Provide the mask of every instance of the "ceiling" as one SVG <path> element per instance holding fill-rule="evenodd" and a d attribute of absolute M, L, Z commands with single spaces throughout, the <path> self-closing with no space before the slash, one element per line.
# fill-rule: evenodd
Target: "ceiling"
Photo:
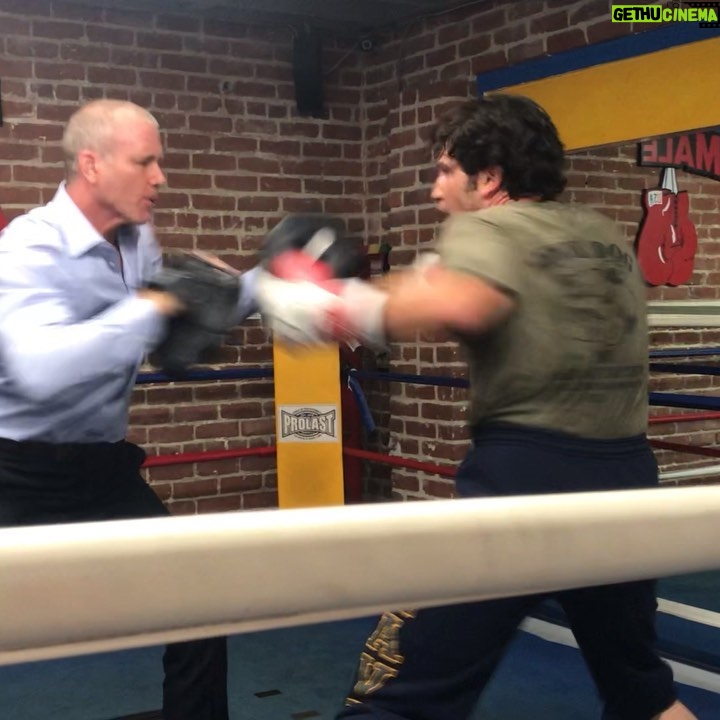
<path fill-rule="evenodd" d="M 356 33 L 402 25 L 427 17 L 443 14 L 457 8 L 477 4 L 483 0 L 97 0 L 92 4 L 121 9 L 136 7 L 144 10 L 188 13 L 198 16 L 250 22 L 266 25 L 306 25 L 318 28 L 331 29 L 343 34 Z"/>

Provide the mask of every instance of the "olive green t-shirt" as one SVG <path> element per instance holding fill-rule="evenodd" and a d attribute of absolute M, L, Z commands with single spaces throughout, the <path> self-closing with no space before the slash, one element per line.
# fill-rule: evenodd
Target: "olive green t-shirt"
<path fill-rule="evenodd" d="M 648 358 L 645 288 L 632 250 L 610 219 L 588 208 L 555 202 L 517 201 L 476 212 L 453 215 L 444 224 L 437 249 L 446 267 L 480 277 L 515 297 L 517 307 L 508 320 L 486 334 L 459 338 L 468 354 L 470 381 L 470 423 L 505 422 L 564 432 L 588 438 L 620 438 L 645 432 L 647 420 Z"/>

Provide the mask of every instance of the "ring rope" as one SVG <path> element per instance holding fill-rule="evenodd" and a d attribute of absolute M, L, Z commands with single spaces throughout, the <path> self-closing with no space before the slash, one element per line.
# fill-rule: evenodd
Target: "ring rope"
<path fill-rule="evenodd" d="M 369 615 L 390 609 L 424 607 L 714 569 L 719 568 L 720 487 L 694 487 L 540 496 L 358 505 L 292 510 L 276 510 L 0 529 L 1 617 L 11 618 L 0 635 L 0 665 Z"/>

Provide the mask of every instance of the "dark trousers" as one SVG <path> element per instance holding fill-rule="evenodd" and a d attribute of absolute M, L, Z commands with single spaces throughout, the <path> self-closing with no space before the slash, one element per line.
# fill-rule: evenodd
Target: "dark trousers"
<path fill-rule="evenodd" d="M 168 510 L 139 474 L 145 455 L 142 449 L 128 442 L 55 445 L 31 442 L 16 442 L 0 439 L 0 527 L 157 517 L 168 516 Z M 163 714 L 164 720 L 228 720 L 227 691 L 227 653 L 225 637 L 167 645 L 164 655 Z"/>
<path fill-rule="evenodd" d="M 676 699 L 671 669 L 655 651 L 655 583 L 648 580 L 565 591 L 546 595 L 509 598 L 408 612 L 386 613 L 365 645 L 351 692 L 339 717 L 417 720 L 462 720 L 469 717 L 522 620 L 542 601 L 552 596 L 563 608 L 601 696 L 606 720 L 648 720 L 669 707 Z M 472 447 L 455 476 L 459 494 L 468 497 L 534 494 L 656 487 L 658 482 L 656 462 L 644 436 L 615 441 L 583 440 L 560 434 L 510 427 L 479 428 Z"/>

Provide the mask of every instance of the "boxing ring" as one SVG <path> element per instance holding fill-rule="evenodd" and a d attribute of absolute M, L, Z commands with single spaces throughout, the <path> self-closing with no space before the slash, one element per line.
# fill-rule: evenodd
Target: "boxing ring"
<path fill-rule="evenodd" d="M 422 607 L 719 568 L 720 487 L 705 487 L 527 497 L 480 499 L 213 514 L 199 516 L 6 529 L 0 532 L 0 617 L 11 618 L 0 637 L 0 663 L 7 664 L 355 617 L 403 607 Z"/>
<path fill-rule="evenodd" d="M 0 613 L 13 620 L 0 636 L 0 665 L 147 646 L 176 641 L 355 618 L 387 610 L 422 607 L 716 569 L 720 568 L 717 528 L 720 523 L 720 486 L 468 500 L 437 500 L 426 503 L 393 503 L 209 514 L 186 517 L 6 529 L 0 530 Z M 274 446 L 148 457 L 147 467 L 273 453 Z M 452 477 L 451 467 L 346 448 L 346 455 Z M 373 379 L 464 386 L 464 380 L 354 371 L 352 380 Z M 186 381 L 270 377 L 273 369 L 229 370 L 189 373 Z M 718 398 L 678 398 L 676 407 L 703 409 L 708 419 L 720 416 Z M 140 376 L 138 383 L 163 383 L 165 376 L 151 372 Z M 650 397 L 650 404 L 673 406 L 673 400 L 660 393 Z M 658 422 L 693 420 L 691 415 L 655 417 Z M 720 354 L 720 348 L 699 349 L 697 355 Z M 658 322 L 677 323 L 677 312 Z M 676 353 L 688 358 L 692 350 Z"/>
<path fill-rule="evenodd" d="M 401 607 L 418 607 L 720 568 L 720 548 L 716 541 L 720 515 L 720 486 L 703 487 L 525 497 L 361 505 L 293 510 L 275 510 L 0 530 L 0 572 L 3 578 L 0 613 L 16 620 L 0 636 L 0 665 L 355 617 Z M 275 453 L 271 446 L 147 458 L 150 466 Z M 348 455 L 451 476 L 452 468 L 348 448 Z M 385 377 L 431 383 L 442 380 L 381 373 Z M 212 371 L 211 377 L 238 377 L 238 371 Z M 140 383 L 160 382 L 163 377 L 146 373 Z M 248 377 L 268 376 L 272 370 L 249 370 Z M 202 380 L 209 375 L 198 372 L 187 380 Z M 461 385 L 461 380 L 447 378 L 446 383 Z"/>
<path fill-rule="evenodd" d="M 0 634 L 0 664 L 8 684 L 1 694 L 6 703 L 45 679 L 52 688 L 53 679 L 86 668 L 108 694 L 104 706 L 88 687 L 80 697 L 95 707 L 139 709 L 157 706 L 156 694 L 139 689 L 146 678 L 157 689 L 161 643 L 225 634 L 234 653 L 255 658 L 250 666 L 239 666 L 247 681 L 231 687 L 235 707 L 253 705 L 266 689 L 255 666 L 265 664 L 265 677 L 295 678 L 296 644 L 324 648 L 333 638 L 343 643 L 331 652 L 337 666 L 329 678 L 321 662 L 302 657 L 309 672 L 321 673 L 282 690 L 297 710 L 313 713 L 323 708 L 322 692 L 339 699 L 344 689 L 342 668 L 354 663 L 371 615 L 381 611 L 422 607 L 645 577 L 661 577 L 720 569 L 720 552 L 716 540 L 720 509 L 720 487 L 664 488 L 650 491 L 381 504 L 209 514 L 158 519 L 0 530 L 0 610 L 8 621 Z M 660 599 L 661 649 L 688 697 L 714 714 L 720 695 L 720 656 L 708 649 L 718 636 L 720 614 Z M 567 706 L 585 706 L 594 693 L 577 676 L 582 670 L 571 633 L 546 602 L 524 622 L 509 660 L 510 672 L 495 685 L 508 692 L 532 672 L 535 663 L 572 662 L 574 700 L 559 676 L 550 681 Z M 275 455 L 275 445 L 149 456 L 147 467 L 211 461 L 235 457 Z M 344 456 L 452 478 L 454 467 L 345 446 Z M 272 368 L 191 373 L 189 381 L 272 376 Z M 134 684 L 134 707 L 110 689 L 118 670 Z M 380 374 L 379 380 L 461 385 L 459 379 Z M 355 389 L 363 420 L 371 422 L 359 384 L 377 376 L 356 372 L 345 378 Z M 678 416 L 713 416 L 712 398 L 702 398 L 702 409 Z M 162 383 L 165 377 L 144 373 L 139 383 Z M 277 717 L 275 713 L 257 705 L 258 717 Z M 52 690 L 42 691 L 42 702 L 53 706 Z M 514 694 L 505 702 L 517 708 Z M 655 419 L 672 422 L 672 414 Z"/>

